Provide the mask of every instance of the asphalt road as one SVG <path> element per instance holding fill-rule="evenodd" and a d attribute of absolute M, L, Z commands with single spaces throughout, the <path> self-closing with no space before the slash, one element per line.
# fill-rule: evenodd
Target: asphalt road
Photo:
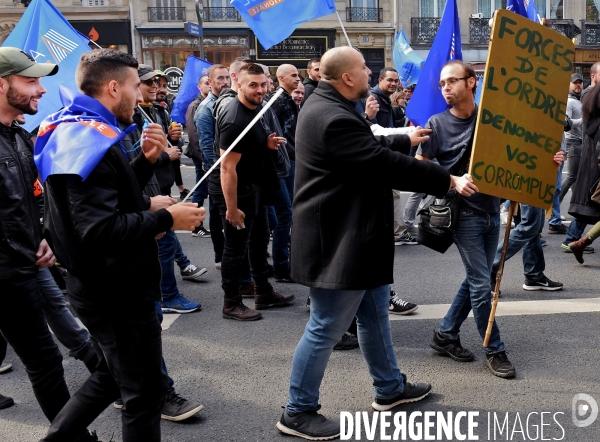
<path fill-rule="evenodd" d="M 477 353 L 474 363 L 459 363 L 433 353 L 428 344 L 439 321 L 439 305 L 450 303 L 465 274 L 455 246 L 442 255 L 420 246 L 396 247 L 394 288 L 403 298 L 422 306 L 410 320 L 395 317 L 392 326 L 395 349 L 402 370 L 411 381 L 425 381 L 433 384 L 433 393 L 424 401 L 399 407 L 393 412 L 406 412 L 407 427 L 406 440 L 426 440 L 419 426 L 426 412 L 441 412 L 433 418 L 432 440 L 457 440 L 464 433 L 468 439 L 468 418 L 457 418 L 459 412 L 469 412 L 476 425 L 471 432 L 481 440 L 535 440 L 600 441 L 600 420 L 579 428 L 572 421 L 582 422 L 594 412 L 594 401 L 600 401 L 600 382 L 597 374 L 600 346 L 597 334 L 600 316 L 599 296 L 600 254 L 585 255 L 586 265 L 578 265 L 573 256 L 559 249 L 563 236 L 545 234 L 546 275 L 565 284 L 565 290 L 557 292 L 527 292 L 522 289 L 523 278 L 520 254 L 506 263 L 500 303 L 509 302 L 511 313 L 498 317 L 498 323 L 510 357 L 517 370 L 516 379 L 506 380 L 495 377 L 485 368 L 481 342 L 471 317 L 464 323 L 461 335 L 463 345 Z M 199 401 L 206 406 L 202 412 L 182 423 L 162 422 L 163 441 L 292 441 L 290 437 L 280 435 L 275 426 L 286 400 L 292 354 L 309 316 L 305 303 L 309 289 L 300 285 L 274 283 L 279 292 L 296 294 L 294 306 L 263 311 L 264 320 L 248 323 L 226 320 L 221 317 L 222 299 L 219 271 L 214 268 L 211 240 L 180 233 L 179 237 L 185 252 L 195 265 L 209 269 L 203 282 L 180 281 L 179 288 L 188 298 L 202 304 L 202 312 L 168 318 L 169 328 L 163 332 L 164 357 L 179 394 Z M 341 411 L 364 412 L 372 420 L 373 389 L 360 350 L 333 353 L 321 389 L 322 414 L 339 420 Z M 48 425 L 35 400 L 23 366 L 10 348 L 6 360 L 14 364 L 13 372 L 0 376 L 0 393 L 13 397 L 17 405 L 0 411 L 0 441 L 36 441 L 44 435 Z M 119 411 L 110 406 L 91 426 L 103 441 L 121 441 Z M 62 345 L 67 383 L 73 392 L 84 382 L 87 372 L 83 364 L 69 357 Z M 450 412 L 460 434 L 436 438 L 440 423 Z M 585 310 L 572 312 L 564 306 L 577 305 L 576 301 L 556 302 L 578 298 L 585 301 Z M 190 188 L 194 174 L 193 168 L 183 167 L 184 180 Z M 379 427 L 371 440 L 385 440 L 385 434 L 394 435 L 393 417 L 391 427 L 382 437 Z M 578 401 L 574 410 L 573 397 L 581 392 L 596 400 Z M 354 431 L 351 440 L 369 440 L 362 425 L 361 438 Z"/>

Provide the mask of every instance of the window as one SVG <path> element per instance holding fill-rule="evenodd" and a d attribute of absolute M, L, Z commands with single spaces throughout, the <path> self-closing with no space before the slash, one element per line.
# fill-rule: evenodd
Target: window
<path fill-rule="evenodd" d="M 447 0 L 420 0 L 420 17 L 442 17 L 444 10 L 445 5 Z"/>
<path fill-rule="evenodd" d="M 351 0 L 351 7 L 372 8 L 378 8 L 378 0 Z"/>
<path fill-rule="evenodd" d="M 506 9 L 506 0 L 478 0 L 478 12 L 482 14 L 484 18 L 491 18 L 494 11 L 498 9 Z"/>
<path fill-rule="evenodd" d="M 600 0 L 586 0 L 586 19 L 589 20 L 599 20 L 600 16 Z"/>
<path fill-rule="evenodd" d="M 166 8 L 185 7 L 184 2 L 183 0 L 154 0 L 155 5 L 153 6 L 157 7 Z"/>
<path fill-rule="evenodd" d="M 82 0 L 82 6 L 87 7 L 109 6 L 109 0 Z"/>
<path fill-rule="evenodd" d="M 535 3 L 538 10 L 539 15 L 543 18 L 554 19 L 564 19 L 564 0 L 535 0 Z"/>

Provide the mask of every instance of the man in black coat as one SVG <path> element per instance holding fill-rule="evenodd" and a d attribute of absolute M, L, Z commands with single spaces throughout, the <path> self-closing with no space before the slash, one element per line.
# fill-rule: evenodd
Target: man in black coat
<path fill-rule="evenodd" d="M 356 102 L 369 94 L 368 81 L 370 72 L 362 55 L 351 47 L 340 47 L 328 51 L 321 59 L 321 82 L 300 114 L 297 130 L 297 169 L 293 211 L 292 254 L 292 278 L 297 282 L 310 287 L 311 314 L 303 336 L 298 344 L 293 360 L 288 402 L 277 427 L 281 432 L 307 438 L 333 438 L 340 434 L 340 424 L 319 415 L 319 389 L 332 349 L 350 325 L 353 317 L 357 317 L 359 342 L 375 387 L 374 409 L 384 411 L 403 403 L 419 400 L 430 394 L 430 384 L 409 384 L 396 363 L 388 314 L 389 300 L 389 284 L 393 282 L 393 265 L 394 261 L 392 188 L 443 195 L 453 186 L 461 193 L 467 191 L 468 177 L 456 178 L 435 164 L 419 162 L 397 151 L 424 140 L 428 131 L 418 128 L 410 136 L 398 135 L 385 138 L 374 136 L 367 122 L 354 108 Z"/>
<path fill-rule="evenodd" d="M 320 59 L 316 58 L 309 59 L 307 66 L 307 76 L 302 83 L 305 89 L 304 96 L 301 105 L 303 105 L 311 94 L 313 93 L 319 82 L 321 78 L 320 71 Z"/>

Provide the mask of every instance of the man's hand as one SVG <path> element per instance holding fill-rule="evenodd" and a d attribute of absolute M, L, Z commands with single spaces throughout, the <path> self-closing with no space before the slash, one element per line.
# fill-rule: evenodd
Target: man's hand
<path fill-rule="evenodd" d="M 169 156 L 170 161 L 174 161 L 180 159 L 181 157 L 181 152 L 178 147 L 170 146 L 165 148 L 165 151 Z"/>
<path fill-rule="evenodd" d="M 56 259 L 52 251 L 44 238 L 40 243 L 37 251 L 35 255 L 37 259 L 36 265 L 40 267 L 51 267 L 56 263 Z"/>
<path fill-rule="evenodd" d="M 166 210 L 170 212 L 173 218 L 173 223 L 172 230 L 185 230 L 192 231 L 204 221 L 205 217 L 205 211 L 204 207 L 198 207 L 197 203 L 178 203 L 166 208 Z"/>
<path fill-rule="evenodd" d="M 371 95 L 367 98 L 365 107 L 365 111 L 367 115 L 369 120 L 372 120 L 376 115 L 379 110 L 379 105 L 375 97 Z"/>
<path fill-rule="evenodd" d="M 168 145 L 166 137 L 160 125 L 155 123 L 150 123 L 148 127 L 142 131 L 141 146 L 143 152 L 146 158 L 150 163 L 154 164 Z"/>
<path fill-rule="evenodd" d="M 226 218 L 229 223 L 234 227 L 239 228 L 245 228 L 244 221 L 245 215 L 240 209 L 234 208 L 236 209 L 227 209 L 226 214 Z"/>
<path fill-rule="evenodd" d="M 409 137 L 411 142 L 411 146 L 416 146 L 422 142 L 429 140 L 429 136 L 427 134 L 433 131 L 431 130 L 433 129 L 423 129 L 422 127 L 418 126 L 409 134 L 408 135 Z"/>
<path fill-rule="evenodd" d="M 558 151 L 554 156 L 553 158 L 554 162 L 560 166 L 564 162 L 565 156 L 565 152 L 561 151 Z"/>
<path fill-rule="evenodd" d="M 156 241 L 157 240 L 158 240 L 162 238 L 166 235 L 166 232 L 163 232 L 158 234 L 155 236 Z"/>
<path fill-rule="evenodd" d="M 177 123 L 174 123 L 169 126 L 168 130 L 168 134 L 169 138 L 173 141 L 177 141 L 182 137 L 183 133 L 183 129 L 181 124 Z"/>
<path fill-rule="evenodd" d="M 271 150 L 278 150 L 278 149 L 281 144 L 282 143 L 287 141 L 284 137 L 278 137 L 277 138 L 276 133 L 273 133 L 268 136 L 267 141 L 267 147 Z"/>
<path fill-rule="evenodd" d="M 155 212 L 161 209 L 165 208 L 165 209 L 177 203 L 177 200 L 168 196 L 158 195 L 150 198 L 151 205 L 150 206 L 150 211 Z"/>
<path fill-rule="evenodd" d="M 461 177 L 453 176 L 451 174 L 451 183 L 450 187 L 455 188 L 457 192 L 463 196 L 470 196 L 474 194 L 480 190 L 477 187 L 473 182 L 471 175 L 466 174 Z"/>

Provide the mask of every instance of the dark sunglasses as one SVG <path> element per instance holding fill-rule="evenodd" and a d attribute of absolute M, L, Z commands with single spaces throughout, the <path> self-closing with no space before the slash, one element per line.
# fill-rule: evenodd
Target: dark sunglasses
<path fill-rule="evenodd" d="M 148 86 L 156 85 L 160 85 L 160 81 L 159 78 L 156 78 L 152 79 L 142 80 L 141 82 Z"/>

